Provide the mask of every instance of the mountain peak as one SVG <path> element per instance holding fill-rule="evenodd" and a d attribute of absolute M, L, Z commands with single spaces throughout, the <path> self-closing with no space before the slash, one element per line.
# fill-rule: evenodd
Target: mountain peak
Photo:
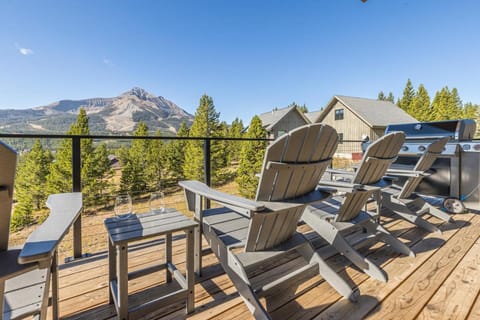
<path fill-rule="evenodd" d="M 152 98 L 156 98 L 157 97 L 142 88 L 138 87 L 133 87 L 132 89 L 124 93 L 123 96 L 129 95 L 133 95 L 137 97 L 142 100 L 147 100 Z"/>

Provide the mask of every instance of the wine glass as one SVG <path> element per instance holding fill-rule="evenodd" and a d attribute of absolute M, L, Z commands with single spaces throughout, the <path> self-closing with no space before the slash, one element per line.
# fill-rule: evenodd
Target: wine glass
<path fill-rule="evenodd" d="M 129 194 L 123 194 L 122 195 L 118 195 L 115 200 L 115 209 L 114 207 L 115 214 L 117 219 L 125 219 L 129 218 L 132 214 L 132 200 Z"/>
<path fill-rule="evenodd" d="M 161 213 L 165 212 L 165 196 L 163 192 L 157 191 L 159 192 L 152 192 L 150 197 L 149 204 L 150 212 L 155 213 Z"/>

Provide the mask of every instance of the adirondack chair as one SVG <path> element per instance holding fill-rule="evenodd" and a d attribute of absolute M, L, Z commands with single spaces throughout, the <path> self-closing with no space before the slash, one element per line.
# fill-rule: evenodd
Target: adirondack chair
<path fill-rule="evenodd" d="M 259 302 L 259 297 L 275 289 L 289 287 L 298 282 L 298 277 L 310 273 L 318 273 L 342 295 L 353 301 L 357 299 L 358 291 L 350 287 L 314 250 L 304 236 L 295 230 L 306 204 L 326 199 L 330 194 L 317 188 L 318 181 L 331 161 L 338 143 L 338 136 L 335 130 L 327 125 L 311 124 L 296 129 L 280 137 L 267 148 L 255 201 L 242 198 L 217 191 L 198 181 L 183 181 L 179 183 L 184 189 L 189 210 L 193 211 L 210 246 L 246 304 L 256 319 L 270 319 L 267 309 Z M 252 272 L 267 268 L 287 255 L 295 252 L 304 258 L 304 263 L 298 266 L 296 270 L 277 279 L 268 279 L 268 284 L 252 276 Z M 196 241 L 196 272 L 201 270 L 201 244 L 199 231 Z M 219 208 L 203 209 L 204 198 L 211 199 L 223 206 Z"/>
<path fill-rule="evenodd" d="M 55 194 L 48 197 L 47 204 L 51 212 L 48 218 L 30 235 L 22 248 L 8 247 L 10 218 L 12 206 L 13 189 L 16 164 L 16 152 L 0 141 L 0 277 L 0 320 L 23 318 L 32 314 L 36 319 L 46 319 L 49 300 L 50 283 L 52 287 L 52 317 L 58 320 L 58 299 L 57 246 L 80 213 L 82 208 L 82 193 Z"/>
<path fill-rule="evenodd" d="M 396 158 L 405 138 L 404 132 L 394 132 L 380 138 L 368 147 L 356 172 L 352 176 L 352 182 L 320 181 L 320 185 L 330 186 L 346 194 L 342 196 L 336 196 L 321 203 L 308 206 L 303 215 L 302 219 L 306 223 L 322 237 L 359 268 L 372 277 L 384 282 L 388 279 L 387 274 L 370 260 L 356 251 L 353 245 L 347 242 L 343 235 L 344 232 L 350 231 L 354 228 L 362 228 L 369 243 L 377 239 L 389 244 L 402 254 L 414 256 L 410 248 L 394 237 L 385 229 L 377 223 L 379 210 L 375 213 L 361 209 L 366 205 L 368 200 L 373 196 L 377 199 L 377 210 L 380 203 L 380 196 L 381 188 L 388 186 L 389 182 L 383 178 L 389 166 Z"/>
<path fill-rule="evenodd" d="M 408 177 L 403 186 L 395 185 L 382 189 L 382 205 L 388 208 L 404 219 L 431 232 L 441 232 L 438 228 L 425 220 L 421 216 L 428 213 L 441 219 L 448 222 L 452 222 L 453 220 L 450 215 L 432 206 L 416 193 L 415 190 L 424 177 L 428 175 L 428 171 L 442 151 L 450 137 L 445 137 L 434 142 L 429 145 L 412 170 L 390 168 L 387 172 L 387 175 Z"/>

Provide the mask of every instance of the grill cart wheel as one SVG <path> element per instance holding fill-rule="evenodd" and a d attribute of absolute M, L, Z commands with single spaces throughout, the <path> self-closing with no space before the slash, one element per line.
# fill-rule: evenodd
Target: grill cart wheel
<path fill-rule="evenodd" d="M 465 212 L 465 207 L 464 203 L 460 200 L 456 198 L 446 198 L 443 202 L 443 206 L 446 210 L 449 213 L 460 214 Z"/>

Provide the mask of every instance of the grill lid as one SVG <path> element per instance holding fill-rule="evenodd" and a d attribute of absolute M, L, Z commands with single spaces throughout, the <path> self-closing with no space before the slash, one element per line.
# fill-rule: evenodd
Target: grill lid
<path fill-rule="evenodd" d="M 461 141 L 472 140 L 476 130 L 476 124 L 474 120 L 470 119 L 462 119 L 460 120 L 452 120 L 432 122 L 407 123 L 401 124 L 392 124 L 388 125 L 385 131 L 385 134 L 395 131 L 403 131 L 406 135 L 406 139 L 433 139 L 446 137 L 448 136 L 452 140 Z"/>

